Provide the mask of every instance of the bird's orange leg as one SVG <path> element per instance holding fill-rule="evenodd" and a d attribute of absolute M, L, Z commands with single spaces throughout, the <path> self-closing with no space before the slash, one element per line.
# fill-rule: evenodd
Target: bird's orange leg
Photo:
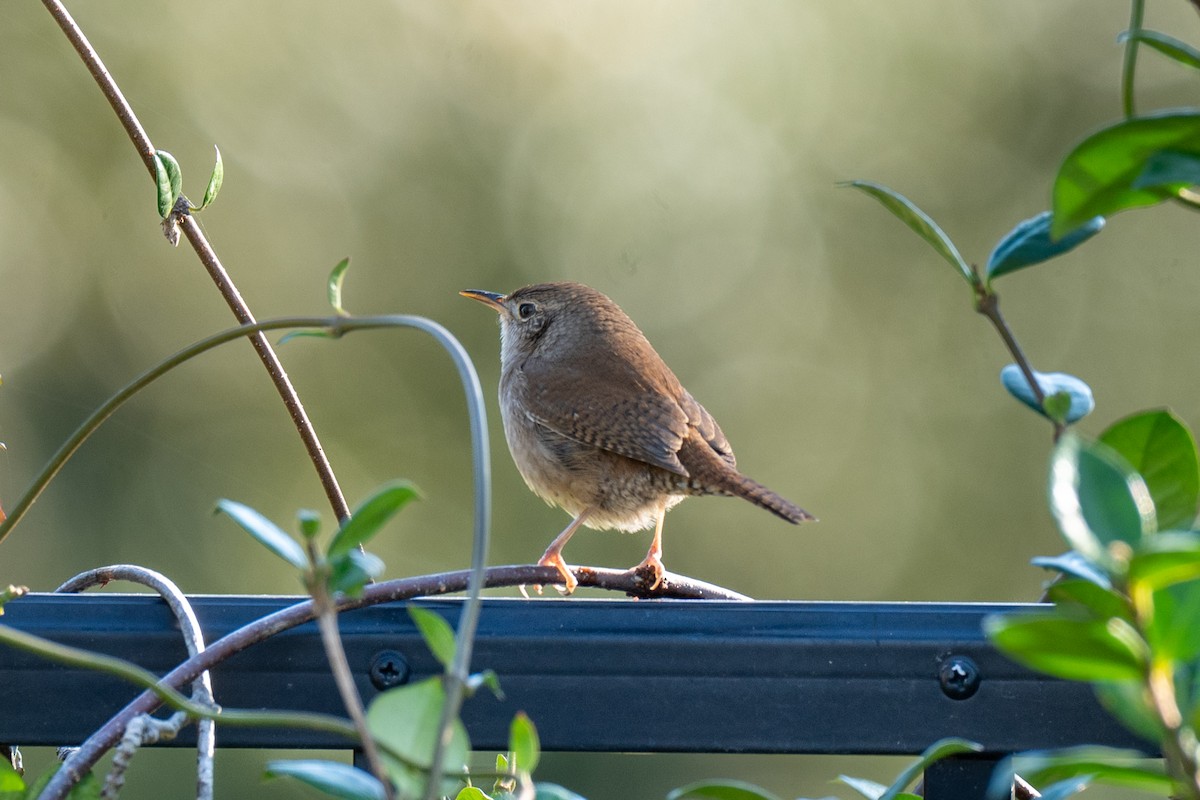
<path fill-rule="evenodd" d="M 551 543 L 537 563 L 538 566 L 551 566 L 556 568 L 564 580 L 565 594 L 571 594 L 579 584 L 569 569 L 561 554 L 563 548 L 577 530 L 591 513 L 591 508 L 585 508 Z"/>
<path fill-rule="evenodd" d="M 663 552 L 662 543 L 662 530 L 666 511 L 660 511 L 657 518 L 655 530 L 650 548 L 644 560 L 630 570 L 630 572 L 637 573 L 648 569 L 654 576 L 653 583 L 648 587 L 651 591 L 657 588 L 662 583 L 664 568 L 661 558 Z"/>

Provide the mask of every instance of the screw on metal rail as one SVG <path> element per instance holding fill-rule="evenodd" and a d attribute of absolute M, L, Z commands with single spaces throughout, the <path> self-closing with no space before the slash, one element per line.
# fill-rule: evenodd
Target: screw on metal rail
<path fill-rule="evenodd" d="M 405 684 L 409 679 L 411 670 L 408 663 L 401 653 L 391 650 L 383 650 L 374 655 L 369 665 L 369 675 L 372 685 L 380 691 Z"/>
<path fill-rule="evenodd" d="M 940 686 L 944 694 L 948 697 L 955 700 L 966 700 L 975 694 L 979 688 L 982 678 L 980 670 L 973 660 L 968 657 L 959 655 L 952 655 L 943 660 L 940 666 L 938 677 Z"/>

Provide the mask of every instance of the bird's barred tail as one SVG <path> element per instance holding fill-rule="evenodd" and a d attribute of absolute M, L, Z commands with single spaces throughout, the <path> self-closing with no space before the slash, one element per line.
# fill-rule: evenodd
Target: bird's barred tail
<path fill-rule="evenodd" d="M 813 515 L 768 488 L 745 476 L 739 475 L 740 479 L 732 490 L 734 494 L 746 499 L 788 521 L 795 524 L 816 519 Z"/>

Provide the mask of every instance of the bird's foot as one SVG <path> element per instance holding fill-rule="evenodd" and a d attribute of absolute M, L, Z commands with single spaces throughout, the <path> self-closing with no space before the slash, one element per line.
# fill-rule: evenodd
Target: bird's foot
<path fill-rule="evenodd" d="M 629 572 L 647 582 L 649 592 L 657 589 L 662 583 L 665 570 L 659 555 L 651 550 L 642 562 L 629 570 Z"/>
<path fill-rule="evenodd" d="M 550 566 L 556 568 L 563 579 L 563 587 L 559 590 L 563 595 L 568 595 L 572 594 L 578 585 L 578 581 L 571 572 L 560 553 L 547 551 L 536 564 L 539 566 Z M 535 586 L 536 590 L 541 594 L 541 586 Z"/>

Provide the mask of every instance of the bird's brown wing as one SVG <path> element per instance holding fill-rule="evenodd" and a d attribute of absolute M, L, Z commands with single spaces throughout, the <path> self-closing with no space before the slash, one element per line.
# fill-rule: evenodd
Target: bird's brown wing
<path fill-rule="evenodd" d="M 665 374 L 639 375 L 625 360 L 604 353 L 585 364 L 563 365 L 546 365 L 536 358 L 529 359 L 522 367 L 526 384 L 526 411 L 533 420 L 566 437 L 686 476 L 688 472 L 679 461 L 678 453 L 694 416 L 698 423 L 711 418 L 682 388 L 664 365 Z M 685 409 L 671 393 L 676 386 L 692 407 Z"/>

